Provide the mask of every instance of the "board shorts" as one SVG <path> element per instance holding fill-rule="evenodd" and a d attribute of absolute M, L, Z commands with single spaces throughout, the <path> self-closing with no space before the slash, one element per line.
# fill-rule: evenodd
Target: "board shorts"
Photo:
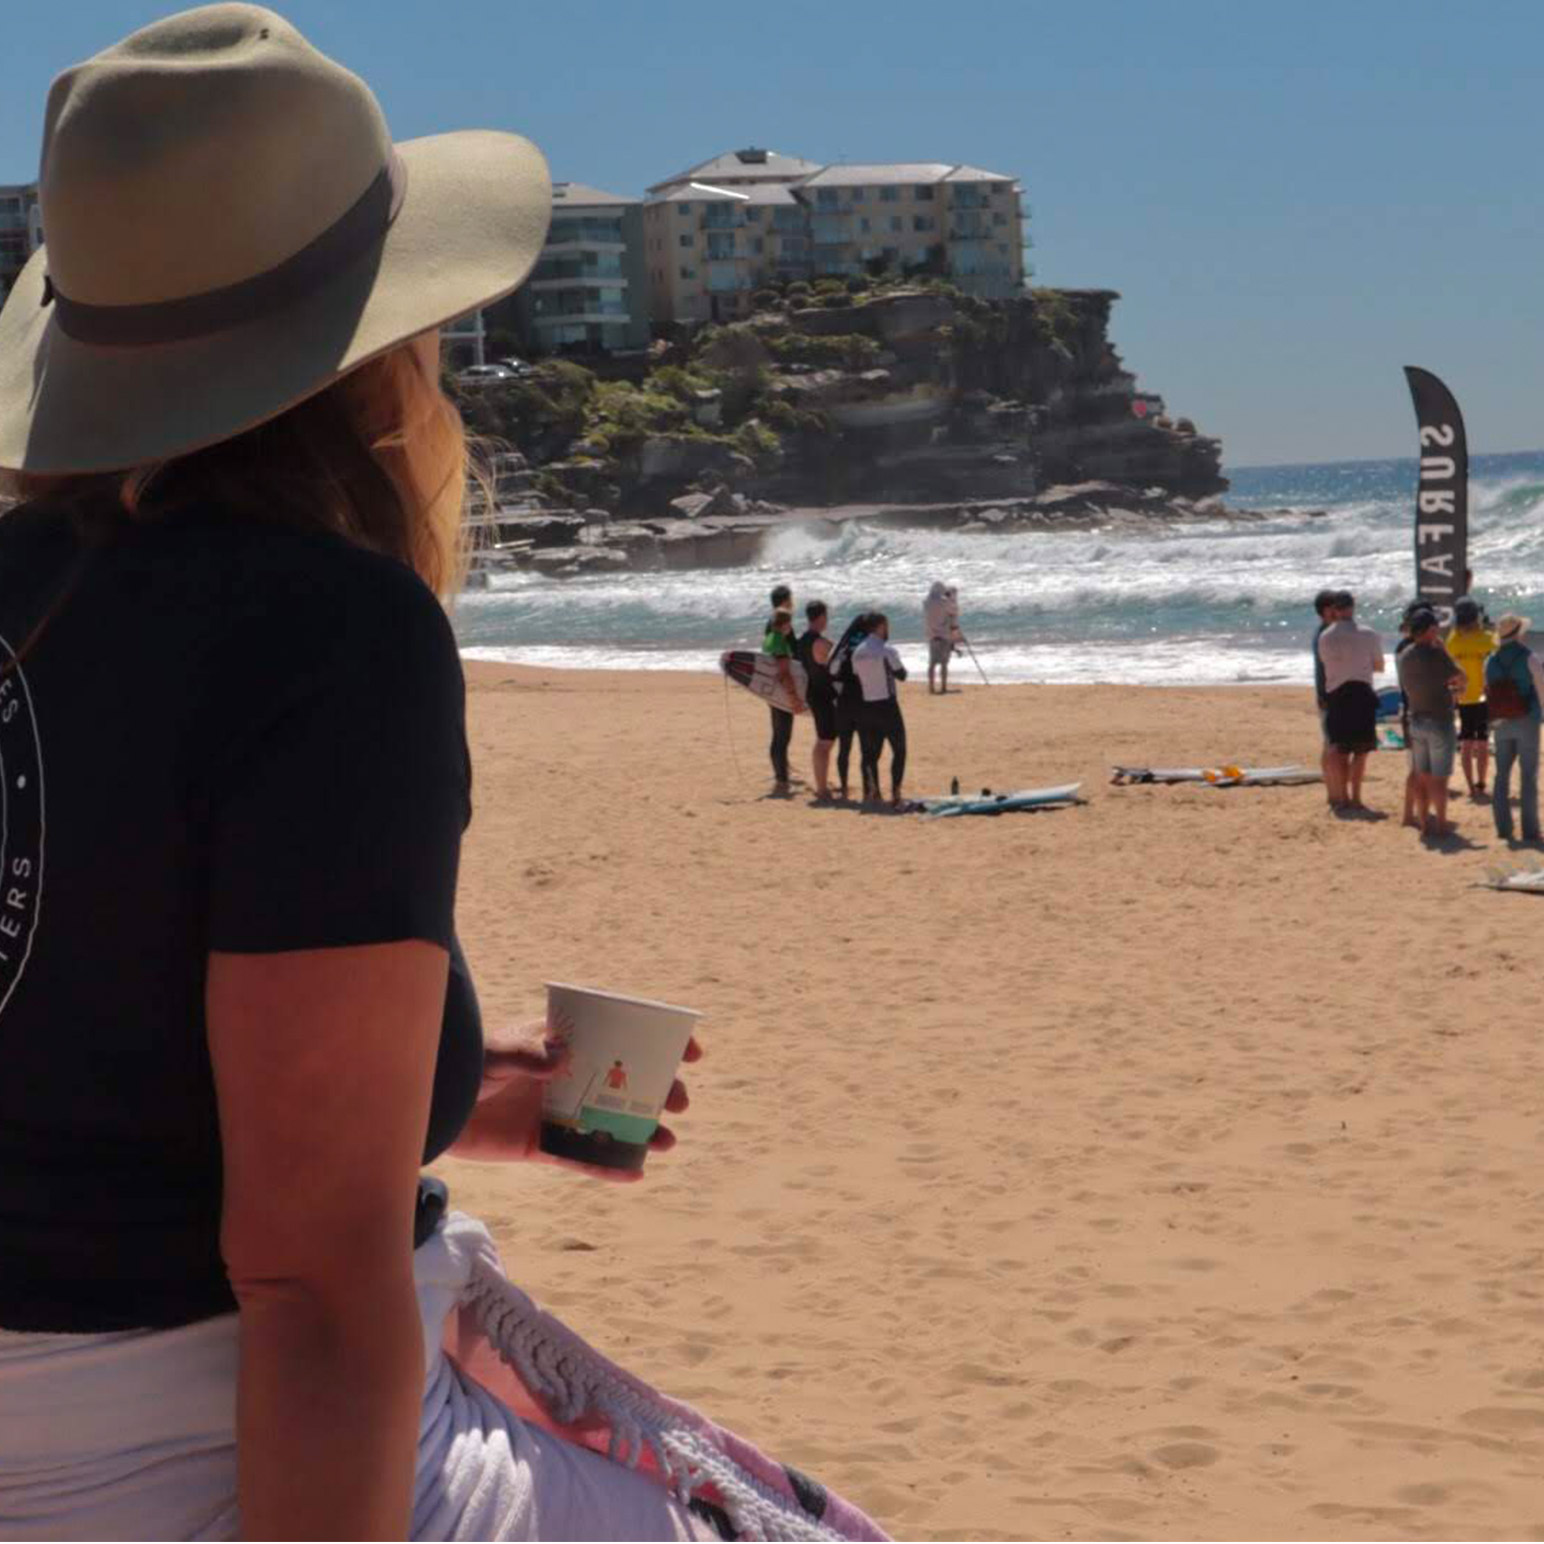
<path fill-rule="evenodd" d="M 837 700 L 834 694 L 829 695 L 812 693 L 806 701 L 815 730 L 817 739 L 824 741 L 834 740 L 837 736 Z"/>
<path fill-rule="evenodd" d="M 1458 708 L 1459 718 L 1459 739 L 1468 742 L 1484 742 L 1488 740 L 1489 732 L 1489 718 L 1488 705 L 1484 700 L 1471 704 L 1460 704 Z"/>
<path fill-rule="evenodd" d="M 1345 754 L 1359 754 L 1374 751 L 1377 747 L 1376 717 L 1377 695 L 1370 683 L 1351 681 L 1342 684 L 1328 695 L 1325 712 L 1325 739 L 1338 751 Z"/>
<path fill-rule="evenodd" d="M 1453 719 L 1447 715 L 1411 714 L 1407 738 L 1412 772 L 1445 780 L 1452 775 L 1457 743 Z"/>
<path fill-rule="evenodd" d="M 929 641 L 929 665 L 947 665 L 952 657 L 954 646 L 950 640 L 942 638 L 932 637 Z"/>

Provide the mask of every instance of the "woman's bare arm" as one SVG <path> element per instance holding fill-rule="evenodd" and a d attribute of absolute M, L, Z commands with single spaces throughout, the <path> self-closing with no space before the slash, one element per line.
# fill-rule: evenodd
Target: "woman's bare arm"
<path fill-rule="evenodd" d="M 421 1332 L 412 1277 L 412 1220 L 446 988 L 447 954 L 429 943 L 407 942 L 283 953 L 210 955 L 207 991 L 208 1034 L 218 1098 L 224 1168 L 222 1248 L 241 1314 L 241 1356 L 237 1411 L 238 1495 L 245 1538 L 398 1539 L 407 1537 L 424 1370 Z"/>

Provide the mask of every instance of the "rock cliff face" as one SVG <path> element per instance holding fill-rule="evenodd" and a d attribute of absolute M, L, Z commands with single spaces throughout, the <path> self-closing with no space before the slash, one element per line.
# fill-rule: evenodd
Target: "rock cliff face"
<path fill-rule="evenodd" d="M 659 350 L 641 380 L 600 380 L 570 363 L 548 363 L 526 380 L 462 390 L 462 408 L 474 430 L 514 448 L 504 463 L 498 523 L 506 540 L 525 543 L 533 521 L 544 519 L 542 546 L 554 547 L 554 512 L 581 513 L 581 523 L 766 520 L 783 511 L 812 511 L 840 505 L 928 506 L 931 520 L 955 504 L 962 522 L 976 517 L 985 501 L 1026 508 L 1044 488 L 1100 483 L 1107 505 L 1153 515 L 1163 497 L 1187 505 L 1225 491 L 1219 442 L 1166 415 L 1161 397 L 1139 391 L 1107 335 L 1114 291 L 1042 289 L 1005 303 L 974 300 L 943 285 L 880 288 L 854 293 L 832 281 L 761 295 L 762 306 L 747 322 L 716 328 Z M 565 524 L 563 552 L 581 548 Z"/>

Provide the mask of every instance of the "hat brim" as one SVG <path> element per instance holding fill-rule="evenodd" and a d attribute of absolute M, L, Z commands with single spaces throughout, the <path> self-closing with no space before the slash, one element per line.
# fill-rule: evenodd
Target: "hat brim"
<path fill-rule="evenodd" d="M 534 145 L 517 135 L 487 131 L 466 131 L 403 142 L 396 147 L 408 174 L 400 210 L 381 241 L 302 300 L 251 323 L 178 343 L 122 347 L 82 344 L 64 335 L 45 299 L 46 246 L 30 258 L 0 314 L 0 468 L 43 474 L 79 474 L 110 471 L 182 455 L 241 433 L 281 413 L 395 345 L 508 295 L 526 278 L 542 250 L 551 213 L 551 186 L 546 162 Z"/>

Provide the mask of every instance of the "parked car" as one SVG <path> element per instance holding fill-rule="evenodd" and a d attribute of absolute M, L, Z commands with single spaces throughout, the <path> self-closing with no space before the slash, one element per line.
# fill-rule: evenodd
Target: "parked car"
<path fill-rule="evenodd" d="M 518 377 L 528 376 L 534 372 L 531 365 L 517 357 L 504 357 L 494 361 L 494 364 L 501 366 L 509 370 Z"/>
<path fill-rule="evenodd" d="M 470 365 L 457 373 L 457 381 L 466 385 L 489 384 L 502 381 L 509 381 L 517 378 L 516 372 L 501 364 Z"/>

